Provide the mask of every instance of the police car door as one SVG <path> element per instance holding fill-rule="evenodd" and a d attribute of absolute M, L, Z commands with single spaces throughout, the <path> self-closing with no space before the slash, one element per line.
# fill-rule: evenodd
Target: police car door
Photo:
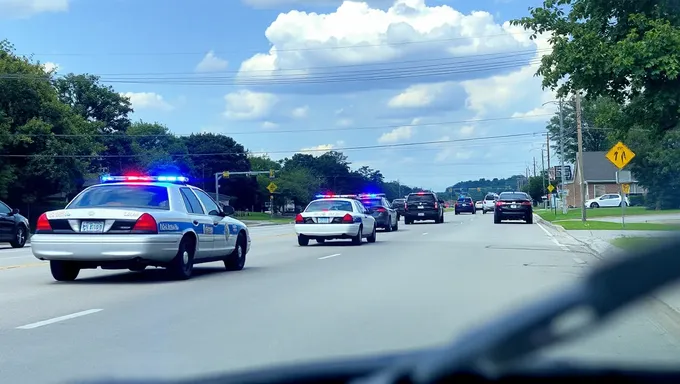
<path fill-rule="evenodd" d="M 206 214 L 202 205 L 199 200 L 189 187 L 183 187 L 179 189 L 187 209 L 189 219 L 198 238 L 198 248 L 195 257 L 198 259 L 212 257 L 215 253 L 213 242 L 213 220 Z"/>
<path fill-rule="evenodd" d="M 217 256 L 229 254 L 235 246 L 235 242 L 233 240 L 231 246 L 228 245 L 228 240 L 230 233 L 227 229 L 227 221 L 217 203 L 205 192 L 195 187 L 193 190 L 205 208 L 212 221 L 213 227 L 213 247 Z"/>

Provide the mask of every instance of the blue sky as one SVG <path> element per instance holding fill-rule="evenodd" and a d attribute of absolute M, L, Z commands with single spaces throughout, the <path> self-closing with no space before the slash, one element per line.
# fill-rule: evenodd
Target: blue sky
<path fill-rule="evenodd" d="M 0 38 L 9 38 L 19 53 L 30 54 L 59 73 L 94 73 L 132 99 L 136 119 L 161 122 L 176 133 L 209 132 L 229 134 L 256 154 L 267 153 L 275 160 L 305 149 L 316 155 L 333 148 L 344 152 L 356 168 L 366 164 L 382 171 L 386 177 L 407 184 L 440 190 L 460 180 L 501 177 L 524 172 L 535 156 L 540 167 L 542 132 L 555 106 L 542 104 L 555 98 L 551 92 L 541 90 L 539 78 L 534 77 L 538 57 L 551 48 L 544 37 L 531 43 L 526 32 L 506 22 L 526 14 L 528 7 L 541 5 L 538 0 L 410 0 L 353 2 L 336 0 L 21 0 L 0 0 Z"/>

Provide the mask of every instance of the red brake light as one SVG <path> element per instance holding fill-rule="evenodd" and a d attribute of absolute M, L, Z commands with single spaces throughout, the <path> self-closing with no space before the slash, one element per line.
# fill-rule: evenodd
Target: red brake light
<path fill-rule="evenodd" d="M 434 204 L 434 208 L 437 209 L 438 207 L 438 202 L 435 201 Z"/>
<path fill-rule="evenodd" d="M 424 195 L 424 192 L 418 192 L 417 195 Z"/>
<path fill-rule="evenodd" d="M 342 222 L 346 224 L 350 224 L 353 223 L 354 220 L 352 215 L 351 214 L 347 214 L 343 216 Z"/>
<path fill-rule="evenodd" d="M 295 222 L 296 224 L 300 224 L 304 223 L 304 219 L 302 215 L 301 214 L 297 214 L 295 220 Z"/>
<path fill-rule="evenodd" d="M 46 213 L 43 213 L 39 218 L 37 222 L 36 229 L 36 231 L 52 231 L 52 229 L 47 217 Z"/>
<path fill-rule="evenodd" d="M 135 232 L 154 233 L 158 233 L 157 223 L 155 219 L 149 213 L 144 213 L 139 217 L 134 226 L 132 230 Z"/>
<path fill-rule="evenodd" d="M 532 205 L 530 201 L 525 201 L 521 203 L 523 204 L 521 205 Z"/>
<path fill-rule="evenodd" d="M 405 201 L 404 205 L 404 209 L 407 210 L 408 210 L 408 205 Z"/>
<path fill-rule="evenodd" d="M 501 201 L 497 201 L 496 204 L 496 206 L 502 206 L 503 204 Z"/>
<path fill-rule="evenodd" d="M 375 211 L 380 212 L 385 212 L 386 210 L 385 208 L 379 207 L 375 209 L 377 210 Z"/>

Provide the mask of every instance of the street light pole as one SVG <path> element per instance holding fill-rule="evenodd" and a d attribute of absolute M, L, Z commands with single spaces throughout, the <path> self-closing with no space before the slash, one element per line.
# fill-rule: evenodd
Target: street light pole
<path fill-rule="evenodd" d="M 545 174 L 544 157 L 543 150 L 541 150 L 541 162 L 542 172 L 541 176 L 542 182 L 542 194 L 545 193 L 546 189 L 545 180 L 546 172 Z M 547 209 L 547 200 L 544 200 L 544 209 Z"/>
<path fill-rule="evenodd" d="M 562 99 L 560 99 L 558 104 L 559 108 L 560 134 L 560 154 L 561 180 L 560 197 L 562 204 L 562 210 L 563 214 L 567 215 L 567 204 L 566 199 L 564 194 L 565 182 L 564 154 L 564 125 L 563 116 Z"/>

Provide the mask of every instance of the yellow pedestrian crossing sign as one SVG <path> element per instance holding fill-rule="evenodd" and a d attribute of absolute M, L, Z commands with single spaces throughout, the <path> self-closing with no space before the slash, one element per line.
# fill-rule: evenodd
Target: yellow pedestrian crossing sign
<path fill-rule="evenodd" d="M 622 142 L 620 141 L 610 149 L 605 156 L 607 159 L 619 169 L 623 169 L 635 156 L 635 153 Z"/>
<path fill-rule="evenodd" d="M 273 194 L 277 189 L 278 188 L 277 185 L 272 182 L 271 181 L 267 187 L 266 187 L 271 194 Z"/>
<path fill-rule="evenodd" d="M 547 187 L 547 188 L 550 194 L 551 193 L 552 193 L 555 188 L 554 187 L 552 184 L 549 184 Z"/>
<path fill-rule="evenodd" d="M 629 194 L 630 192 L 630 184 L 622 184 L 622 190 L 623 194 Z"/>

